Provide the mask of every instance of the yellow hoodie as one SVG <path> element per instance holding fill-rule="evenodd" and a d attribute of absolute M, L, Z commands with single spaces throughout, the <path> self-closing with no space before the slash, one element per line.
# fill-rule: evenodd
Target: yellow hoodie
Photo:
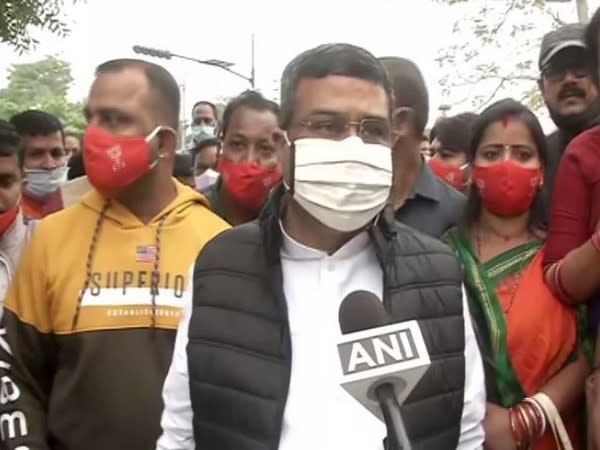
<path fill-rule="evenodd" d="M 176 182 L 177 198 L 145 226 L 131 212 L 116 202 L 109 203 L 94 190 L 86 195 L 82 202 L 46 218 L 39 224 L 23 257 L 16 277 L 5 301 L 4 332 L 0 330 L 0 376 L 8 377 L 12 389 L 7 402 L 0 402 L 0 423 L 9 422 L 8 449 L 24 448 L 78 450 L 112 449 L 153 450 L 160 431 L 161 388 L 169 366 L 175 334 L 183 304 L 190 296 L 186 290 L 188 271 L 202 247 L 213 237 L 229 226 L 209 210 L 206 201 L 200 194 Z"/>

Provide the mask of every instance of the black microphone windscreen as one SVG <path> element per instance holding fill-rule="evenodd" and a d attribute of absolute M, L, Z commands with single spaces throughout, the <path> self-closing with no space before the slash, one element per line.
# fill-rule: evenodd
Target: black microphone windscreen
<path fill-rule="evenodd" d="M 346 334 L 387 325 L 392 324 L 392 319 L 385 309 L 381 300 L 376 297 L 373 293 L 366 291 L 355 291 L 346 296 L 341 305 L 339 311 L 339 321 L 342 334 Z"/>

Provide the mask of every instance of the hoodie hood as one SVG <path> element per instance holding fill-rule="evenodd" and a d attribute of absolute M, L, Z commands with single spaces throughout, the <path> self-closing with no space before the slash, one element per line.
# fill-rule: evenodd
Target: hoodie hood
<path fill-rule="evenodd" d="M 168 225 L 175 225 L 186 217 L 188 210 L 195 205 L 201 205 L 210 210 L 209 203 L 205 197 L 196 191 L 182 184 L 173 178 L 172 180 L 176 189 L 176 196 L 173 201 L 155 216 L 147 225 L 151 225 L 159 222 L 164 216 L 169 216 Z M 82 205 L 100 214 L 102 211 L 106 202 L 111 202 L 105 214 L 106 219 L 111 221 L 123 228 L 132 229 L 146 226 L 127 208 L 117 201 L 102 196 L 97 190 L 93 189 L 82 198 Z"/>

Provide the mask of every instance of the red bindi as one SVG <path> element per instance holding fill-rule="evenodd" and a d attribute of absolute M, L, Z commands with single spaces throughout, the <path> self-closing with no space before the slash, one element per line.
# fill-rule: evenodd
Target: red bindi
<path fill-rule="evenodd" d="M 502 123 L 503 127 L 507 127 L 511 119 L 510 116 L 505 116 L 504 118 L 503 116 Z"/>

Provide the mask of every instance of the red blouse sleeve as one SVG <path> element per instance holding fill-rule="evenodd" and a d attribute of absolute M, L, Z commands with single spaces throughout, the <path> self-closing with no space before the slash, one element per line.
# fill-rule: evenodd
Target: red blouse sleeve
<path fill-rule="evenodd" d="M 571 142 L 562 159 L 554 187 L 544 263 L 546 265 L 551 264 L 565 257 L 569 252 L 585 243 L 591 235 L 590 225 L 593 206 L 592 190 L 595 183 L 600 176 L 600 127 L 584 133 Z"/>

